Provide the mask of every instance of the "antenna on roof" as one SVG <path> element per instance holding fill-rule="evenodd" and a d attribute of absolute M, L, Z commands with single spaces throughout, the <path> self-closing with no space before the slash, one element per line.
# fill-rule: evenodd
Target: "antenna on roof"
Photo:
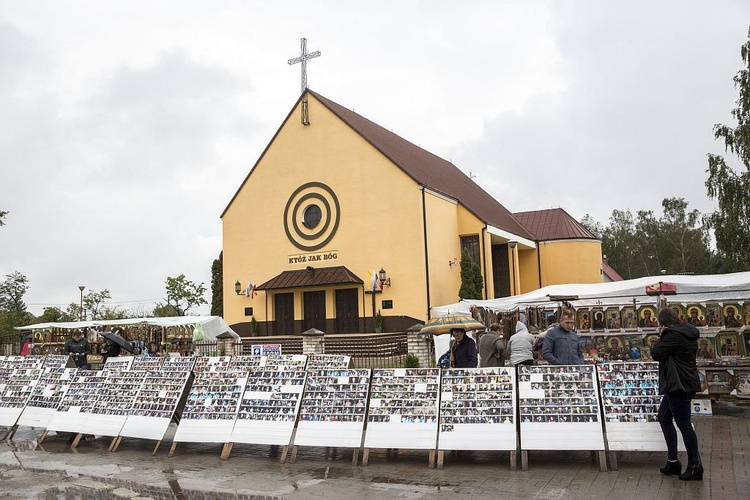
<path fill-rule="evenodd" d="M 477 177 L 477 176 L 470 171 L 469 174 L 469 178 L 473 180 L 473 179 Z"/>

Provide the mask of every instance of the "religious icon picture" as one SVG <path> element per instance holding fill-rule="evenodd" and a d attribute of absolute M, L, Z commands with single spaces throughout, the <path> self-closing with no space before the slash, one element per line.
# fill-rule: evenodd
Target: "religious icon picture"
<path fill-rule="evenodd" d="M 639 327 L 648 329 L 652 328 L 656 328 L 658 325 L 656 308 L 654 306 L 646 305 L 640 307 L 638 311 L 638 318 L 639 316 L 638 325 Z"/>
<path fill-rule="evenodd" d="M 610 330 L 617 330 L 621 329 L 621 319 L 620 312 L 619 308 L 615 307 L 605 309 L 606 328 Z"/>
<path fill-rule="evenodd" d="M 687 306 L 687 321 L 695 326 L 700 327 L 707 326 L 704 308 L 698 304 L 691 304 Z"/>
<path fill-rule="evenodd" d="M 648 334 L 644 339 L 644 345 L 650 349 L 654 346 L 659 339 L 661 337 L 657 334 Z"/>
<path fill-rule="evenodd" d="M 621 338 L 616 336 L 609 336 L 606 341 L 607 347 L 609 354 L 610 360 L 620 360 L 625 359 L 624 343 Z"/>
<path fill-rule="evenodd" d="M 698 370 L 700 387 L 701 387 L 701 394 L 707 394 L 708 392 L 708 387 L 705 370 Z"/>
<path fill-rule="evenodd" d="M 576 314 L 577 320 L 577 330 L 591 330 L 591 321 L 590 314 L 588 309 L 579 309 Z"/>
<path fill-rule="evenodd" d="M 750 399 L 750 371 L 741 371 L 739 372 L 735 371 L 735 394 L 738 398 L 745 399 Z"/>
<path fill-rule="evenodd" d="M 698 350 L 696 355 L 697 359 L 701 359 L 706 360 L 715 359 L 716 356 L 715 351 L 713 344 L 713 338 L 709 337 L 701 337 L 698 341 Z"/>
<path fill-rule="evenodd" d="M 592 328 L 595 330 L 601 330 L 605 329 L 605 319 L 604 312 L 602 308 L 594 308 L 591 310 L 592 320 Z"/>
<path fill-rule="evenodd" d="M 627 329 L 638 329 L 638 322 L 636 317 L 635 308 L 632 306 L 627 306 L 622 308 L 621 313 L 621 322 L 622 328 Z"/>
<path fill-rule="evenodd" d="M 721 306 L 718 304 L 706 304 L 706 310 L 707 326 L 712 327 L 719 327 L 723 326 L 723 315 Z"/>
<path fill-rule="evenodd" d="M 728 328 L 738 328 L 742 327 L 745 323 L 742 314 L 742 310 L 739 304 L 725 304 L 723 308 L 724 321 L 724 325 Z"/>
<path fill-rule="evenodd" d="M 743 310 L 742 314 L 745 326 L 746 325 L 750 325 L 750 300 L 749 302 L 745 302 L 743 306 Z"/>
<path fill-rule="evenodd" d="M 724 357 L 727 356 L 739 356 L 740 335 L 736 333 L 721 333 L 716 336 L 716 349 L 720 356 Z"/>
<path fill-rule="evenodd" d="M 726 370 L 707 370 L 706 375 L 708 386 L 709 394 L 729 394 L 733 388 L 733 376 Z"/>
<path fill-rule="evenodd" d="M 680 304 L 674 303 L 667 306 L 673 311 L 674 311 L 682 323 L 686 323 L 687 321 L 686 313 L 685 312 L 685 308 Z"/>

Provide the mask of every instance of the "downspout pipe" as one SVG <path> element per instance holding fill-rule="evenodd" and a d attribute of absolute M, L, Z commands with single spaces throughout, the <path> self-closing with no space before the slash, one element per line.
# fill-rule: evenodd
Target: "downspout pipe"
<path fill-rule="evenodd" d="M 427 319 L 430 319 L 431 304 L 430 291 L 429 261 L 428 242 L 427 228 L 426 211 L 426 200 L 425 185 L 420 186 L 422 196 L 423 226 L 424 250 L 425 273 L 426 285 Z"/>

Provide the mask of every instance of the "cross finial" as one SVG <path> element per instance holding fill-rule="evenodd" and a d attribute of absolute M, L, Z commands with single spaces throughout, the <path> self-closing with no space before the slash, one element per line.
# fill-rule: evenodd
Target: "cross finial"
<path fill-rule="evenodd" d="M 300 56 L 287 61 L 290 66 L 301 62 L 301 92 L 304 93 L 307 88 L 307 61 L 320 56 L 322 52 L 318 51 L 308 53 L 306 46 L 306 38 L 301 38 L 301 43 Z"/>

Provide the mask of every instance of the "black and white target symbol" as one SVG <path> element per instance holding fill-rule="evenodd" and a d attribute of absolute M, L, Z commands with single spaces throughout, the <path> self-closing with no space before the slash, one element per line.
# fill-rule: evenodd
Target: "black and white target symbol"
<path fill-rule="evenodd" d="M 287 237 L 296 247 L 304 251 L 315 251 L 325 246 L 333 237 L 337 231 L 340 219 L 340 209 L 338 200 L 331 188 L 321 182 L 310 182 L 299 187 L 290 197 L 286 205 L 284 213 L 284 226 Z"/>

